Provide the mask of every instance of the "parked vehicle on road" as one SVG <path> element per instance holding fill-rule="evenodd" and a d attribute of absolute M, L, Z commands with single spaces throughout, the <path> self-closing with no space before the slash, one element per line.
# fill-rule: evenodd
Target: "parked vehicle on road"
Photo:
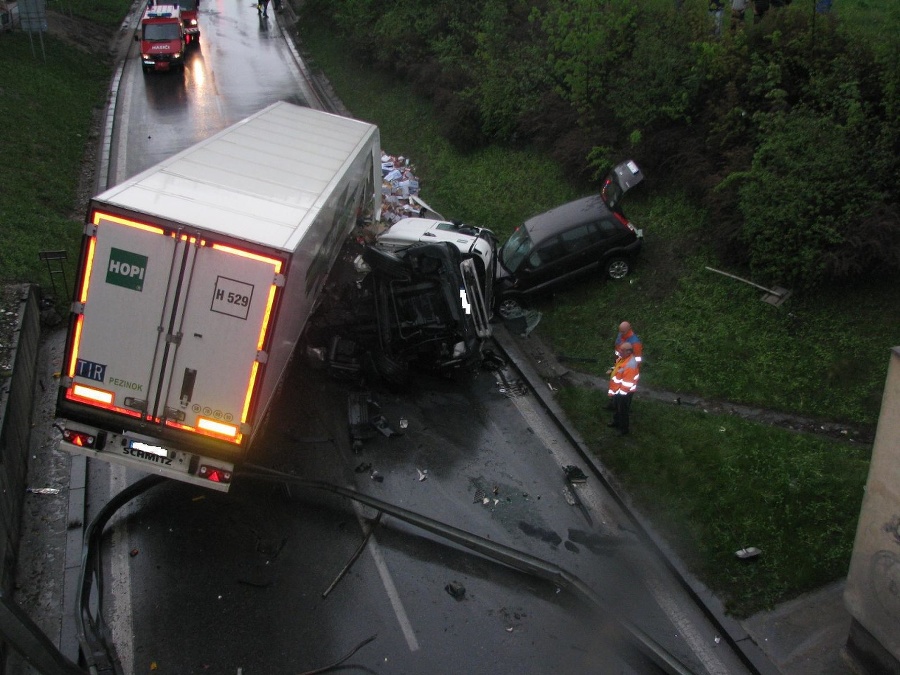
<path fill-rule="evenodd" d="M 182 21 L 187 45 L 195 45 L 199 40 L 201 35 L 198 18 L 199 0 L 180 0 L 178 5 L 181 12 Z"/>
<path fill-rule="evenodd" d="M 643 243 L 643 234 L 622 213 L 620 202 L 625 193 L 643 180 L 643 175 L 633 160 L 617 165 L 604 182 L 599 195 L 588 196 L 559 206 L 526 220 L 498 250 L 498 273 L 496 294 L 499 300 L 517 300 L 568 287 L 577 279 L 598 274 L 609 279 L 621 279 L 631 271 Z"/>
<path fill-rule="evenodd" d="M 222 491 L 228 491 L 234 470 L 258 439 L 302 333 L 322 299 L 322 290 L 342 249 L 359 222 L 377 220 L 381 208 L 380 139 L 377 126 L 281 101 L 94 197 L 89 203 L 57 402 L 62 431 L 61 449 Z"/>

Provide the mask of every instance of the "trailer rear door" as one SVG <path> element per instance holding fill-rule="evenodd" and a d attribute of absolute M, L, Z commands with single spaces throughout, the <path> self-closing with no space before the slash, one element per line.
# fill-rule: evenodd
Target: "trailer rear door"
<path fill-rule="evenodd" d="M 96 211 L 79 301 L 81 310 L 70 356 L 68 399 L 97 406 L 154 424 L 183 429 L 237 445 L 250 430 L 254 386 L 266 358 L 266 334 L 281 277 L 281 260 L 181 233 Z"/>

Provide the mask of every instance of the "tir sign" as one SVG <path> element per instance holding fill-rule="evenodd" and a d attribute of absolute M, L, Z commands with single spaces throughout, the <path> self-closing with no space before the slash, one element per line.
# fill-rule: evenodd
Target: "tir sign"
<path fill-rule="evenodd" d="M 107 269 L 106 279 L 107 283 L 142 292 L 143 282 L 145 277 L 148 258 L 145 256 L 115 248 L 111 248 L 109 262 Z"/>

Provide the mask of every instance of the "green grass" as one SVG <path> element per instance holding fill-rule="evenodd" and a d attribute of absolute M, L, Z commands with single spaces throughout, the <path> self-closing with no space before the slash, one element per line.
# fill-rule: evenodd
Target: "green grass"
<path fill-rule="evenodd" d="M 746 616 L 846 575 L 868 468 L 869 448 L 822 439 L 752 423 L 736 417 L 707 414 L 702 411 L 637 399 L 632 409 L 634 434 L 624 439 L 605 426 L 609 416 L 597 412 L 606 402 L 605 392 L 563 388 L 558 397 L 567 414 L 600 459 L 625 486 L 643 513 L 667 533 L 668 541 L 736 616 Z M 749 545 L 761 549 L 763 554 L 751 563 L 738 559 L 734 552 Z"/>
<path fill-rule="evenodd" d="M 101 103 L 110 73 L 109 68 L 66 47 L 50 36 L 44 36 L 45 63 L 38 44 L 34 56 L 27 35 L 16 32 L 0 38 L 0 69 L 4 74 L 0 104 L 0 118 L 7 120 L 0 149 L 0 183 L 3 187 L 4 199 L 0 200 L 0 224 L 3 228 L 5 243 L 0 249 L 0 274 L 4 280 L 50 283 L 38 260 L 38 251 L 66 249 L 71 255 L 77 252 L 81 229 L 72 219 L 79 169 L 84 157 L 92 110 Z"/>
<path fill-rule="evenodd" d="M 626 205 L 630 217 L 645 231 L 646 245 L 637 272 L 622 284 L 592 280 L 537 305 L 545 315 L 537 331 L 559 354 L 606 359 L 619 321 L 632 320 L 645 342 L 644 385 L 867 425 L 876 423 L 891 347 L 900 340 L 900 280 L 881 280 L 804 295 L 795 294 L 779 307 L 761 302 L 761 290 L 704 269 L 717 266 L 704 241 L 707 216 L 679 194 L 658 194 L 649 179 Z M 868 466 L 870 448 L 826 441 L 730 417 L 718 418 L 677 407 L 636 400 L 633 435 L 624 443 L 605 429 L 606 416 L 596 415 L 604 395 L 582 390 L 565 390 L 560 397 L 573 423 L 707 585 L 724 597 L 731 612 L 743 617 L 846 575 Z M 306 20 L 303 39 L 351 112 L 380 125 L 384 150 L 411 157 L 422 180 L 423 198 L 446 216 L 489 227 L 503 237 L 528 216 L 584 193 L 584 189 L 567 184 L 553 165 L 531 153 L 495 148 L 464 156 L 453 151 L 430 122 L 430 107 L 409 87 L 355 64 L 331 36 Z M 733 553 L 743 546 L 756 546 L 764 552 L 754 563 L 741 562 Z M 592 367 L 598 376 L 610 364 Z"/>

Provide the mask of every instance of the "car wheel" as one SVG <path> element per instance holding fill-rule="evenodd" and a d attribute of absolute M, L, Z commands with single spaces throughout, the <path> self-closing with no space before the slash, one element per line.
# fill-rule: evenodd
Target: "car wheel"
<path fill-rule="evenodd" d="M 607 276 L 611 279 L 618 280 L 624 278 L 631 271 L 631 265 L 629 259 L 621 256 L 617 256 L 606 261 L 604 268 Z"/>
<path fill-rule="evenodd" d="M 373 271 L 382 273 L 392 277 L 399 278 L 409 276 L 408 265 L 394 253 L 370 246 L 363 250 L 362 258 Z"/>
<path fill-rule="evenodd" d="M 516 318 L 525 313 L 519 302 L 513 299 L 505 299 L 500 304 L 498 311 L 501 317 L 505 319 Z"/>

